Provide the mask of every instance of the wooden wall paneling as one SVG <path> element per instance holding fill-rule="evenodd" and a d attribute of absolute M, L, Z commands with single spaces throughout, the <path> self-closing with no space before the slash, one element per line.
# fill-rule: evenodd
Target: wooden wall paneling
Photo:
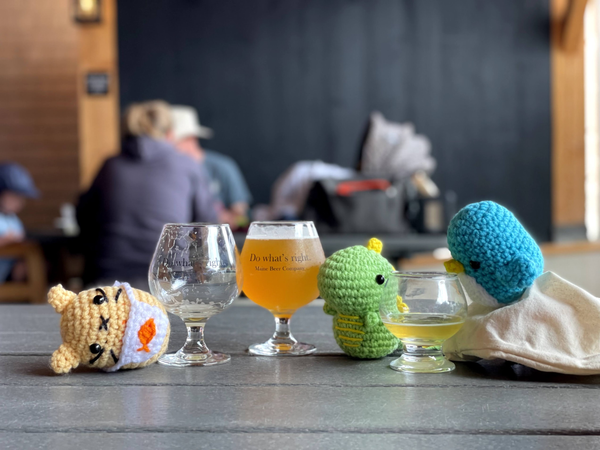
<path fill-rule="evenodd" d="M 62 203 L 75 201 L 78 192 L 79 182 L 77 128 L 77 29 L 72 20 L 70 0 L 1 0 L 0 5 L 0 160 L 18 162 L 29 170 L 42 195 L 40 199 L 30 201 L 20 215 L 27 229 L 51 229 Z"/>
<path fill-rule="evenodd" d="M 564 47 L 564 33 L 569 4 L 569 0 L 551 0 L 551 67 L 552 79 L 551 84 L 552 96 L 552 218 L 555 239 L 559 240 L 577 238 L 585 238 L 585 138 L 584 101 L 584 65 L 583 34 L 571 31 L 568 47 Z M 570 23 L 569 27 L 576 31 L 576 23 Z M 580 21 L 584 18 L 578 16 Z"/>
<path fill-rule="evenodd" d="M 80 184 L 82 189 L 88 188 L 105 159 L 118 151 L 119 147 L 119 90 L 117 60 L 116 0 L 103 0 L 102 5 L 102 23 L 80 25 L 79 32 L 79 72 L 78 85 L 79 95 L 80 159 Z M 90 72 L 104 72 L 109 74 L 109 90 L 108 95 L 96 96 L 87 94 L 85 82 L 86 75 Z"/>
<path fill-rule="evenodd" d="M 570 0 L 569 3 L 564 21 L 562 33 L 562 47 L 567 51 L 575 51 L 583 40 L 583 28 L 584 16 L 587 4 L 587 0 Z"/>

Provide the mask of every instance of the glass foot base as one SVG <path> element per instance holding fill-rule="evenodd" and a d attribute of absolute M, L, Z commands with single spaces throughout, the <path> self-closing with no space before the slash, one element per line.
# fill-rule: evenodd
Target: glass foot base
<path fill-rule="evenodd" d="M 168 366 L 177 367 L 200 366 L 209 366 L 227 363 L 231 359 L 230 355 L 211 351 L 211 352 L 199 354 L 181 354 L 180 352 L 162 355 L 158 360 L 159 364 Z"/>
<path fill-rule="evenodd" d="M 248 350 L 250 354 L 258 356 L 301 356 L 313 354 L 317 350 L 314 345 L 297 342 L 289 344 L 285 343 L 275 343 L 268 341 L 261 344 L 254 344 L 250 346 Z"/>
<path fill-rule="evenodd" d="M 453 371 L 455 367 L 454 363 L 446 359 L 442 355 L 436 356 L 413 356 L 405 354 L 390 363 L 390 368 L 397 371 L 412 373 L 440 373 Z"/>

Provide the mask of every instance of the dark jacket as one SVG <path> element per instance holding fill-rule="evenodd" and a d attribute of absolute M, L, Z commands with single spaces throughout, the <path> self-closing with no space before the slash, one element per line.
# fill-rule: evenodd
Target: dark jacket
<path fill-rule="evenodd" d="M 208 180 L 197 164 L 188 157 L 179 153 L 167 142 L 145 137 L 129 137 L 123 141 L 121 154 L 106 161 L 88 192 L 80 198 L 77 213 L 86 260 L 86 283 L 100 279 L 126 281 L 133 279 L 146 278 L 150 262 L 164 223 L 218 222 L 215 204 L 209 190 Z"/>

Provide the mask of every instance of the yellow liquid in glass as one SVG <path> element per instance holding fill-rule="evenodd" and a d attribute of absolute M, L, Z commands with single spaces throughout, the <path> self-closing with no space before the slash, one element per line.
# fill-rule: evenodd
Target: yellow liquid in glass
<path fill-rule="evenodd" d="M 464 323 L 464 318 L 459 316 L 442 314 L 415 314 L 406 314 L 393 320 L 387 319 L 383 319 L 384 325 L 393 335 L 402 340 L 417 341 L 434 341 L 443 342 L 457 333 Z"/>
<path fill-rule="evenodd" d="M 319 269 L 325 258 L 319 238 L 293 239 L 250 239 L 245 240 L 241 256 L 244 281 L 243 291 L 253 302 L 271 311 L 275 316 L 282 317 L 290 316 L 297 310 L 318 297 L 317 276 Z"/>

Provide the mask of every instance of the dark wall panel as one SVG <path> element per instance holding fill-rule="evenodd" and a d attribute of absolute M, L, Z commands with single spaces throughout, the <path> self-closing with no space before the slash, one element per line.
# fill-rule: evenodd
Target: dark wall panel
<path fill-rule="evenodd" d="M 319 159 L 348 166 L 355 164 L 360 136 L 369 113 L 378 109 L 389 119 L 414 122 L 417 131 L 430 137 L 439 166 L 434 177 L 442 189 L 456 190 L 460 205 L 484 199 L 496 200 L 513 210 L 539 239 L 550 238 L 550 99 L 549 6 L 547 0 L 119 0 L 119 46 L 122 107 L 133 101 L 156 98 L 197 107 L 203 123 L 215 129 L 216 137 L 205 145 L 237 158 L 259 203 L 268 201 L 272 181 L 293 162 L 303 159 Z"/>

